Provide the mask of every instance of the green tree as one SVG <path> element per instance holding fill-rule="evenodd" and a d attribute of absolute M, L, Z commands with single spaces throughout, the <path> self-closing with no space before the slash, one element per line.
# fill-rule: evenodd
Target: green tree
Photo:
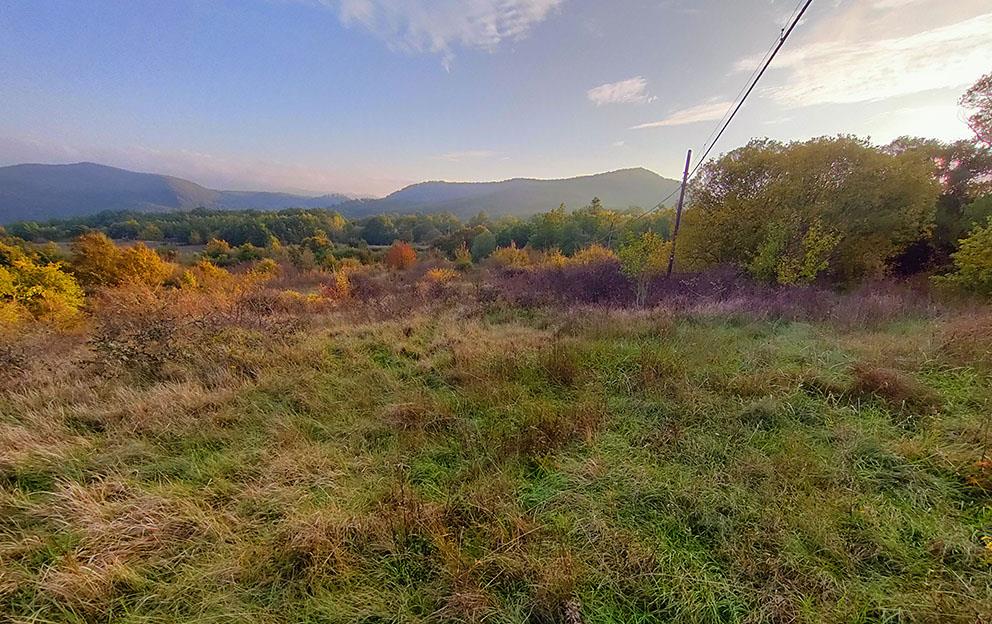
<path fill-rule="evenodd" d="M 495 236 L 487 229 L 483 227 L 483 231 L 476 236 L 472 241 L 471 248 L 471 254 L 474 261 L 478 262 L 490 256 L 495 250 L 497 246 L 497 241 Z"/>
<path fill-rule="evenodd" d="M 810 227 L 817 222 L 827 229 L 814 232 L 822 252 L 835 237 L 837 241 L 825 258 L 810 259 L 806 269 L 828 263 L 824 272 L 835 281 L 850 281 L 887 272 L 893 259 L 912 243 L 928 235 L 933 222 L 934 207 L 939 188 L 933 176 L 932 162 L 915 153 L 891 154 L 853 137 L 837 137 L 785 144 L 767 140 L 755 141 L 706 165 L 692 184 L 690 206 L 685 214 L 679 246 L 680 259 L 691 268 L 726 263 L 749 268 L 761 254 L 768 255 L 780 235 L 800 266 L 808 262 L 799 251 Z M 776 228 L 787 228 L 785 234 L 776 234 Z"/>
<path fill-rule="evenodd" d="M 985 226 L 976 228 L 971 235 L 961 241 L 959 250 L 952 255 L 956 272 L 936 279 L 940 282 L 956 285 L 966 290 L 980 294 L 987 297 L 992 296 L 992 218 L 989 218 Z"/>
<path fill-rule="evenodd" d="M 671 243 L 661 238 L 658 234 L 649 231 L 626 241 L 619 248 L 618 255 L 623 273 L 635 282 L 636 290 L 636 302 L 639 307 L 645 303 L 648 292 L 648 286 L 651 280 L 665 271 L 671 247 Z"/>

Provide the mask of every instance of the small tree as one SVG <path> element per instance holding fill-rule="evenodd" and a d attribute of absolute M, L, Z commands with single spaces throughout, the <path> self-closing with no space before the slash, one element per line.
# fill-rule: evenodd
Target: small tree
<path fill-rule="evenodd" d="M 104 234 L 97 232 L 83 234 L 73 242 L 72 248 L 73 256 L 72 265 L 73 271 L 81 283 L 89 287 L 102 286 L 114 286 L 126 283 L 136 283 L 152 286 L 161 285 L 173 272 L 174 266 L 163 260 L 159 254 L 142 243 L 122 249 L 117 246 Z"/>
<path fill-rule="evenodd" d="M 117 263 L 119 250 L 110 238 L 100 232 L 90 232 L 79 237 L 72 243 L 71 250 L 73 255 L 72 264 L 72 270 L 82 284 L 88 286 L 101 286 L 112 285 L 118 282 Z"/>
<path fill-rule="evenodd" d="M 76 317 L 84 302 L 83 292 L 73 276 L 63 271 L 61 263 L 43 263 L 35 256 L 13 253 L 0 255 L 0 326 L 13 326 L 24 320 L 33 319 L 47 322 L 60 323 L 69 321 Z M 0 251 L 17 249 L 0 243 Z M 7 258 L 12 258 L 8 264 Z"/>
<path fill-rule="evenodd" d="M 956 270 L 953 274 L 937 278 L 940 282 L 953 284 L 965 289 L 988 297 L 992 296 L 992 216 L 985 226 L 974 229 L 970 236 L 960 241 L 960 246 L 958 251 L 952 255 Z"/>
<path fill-rule="evenodd" d="M 528 253 L 523 249 L 518 248 L 514 241 L 507 247 L 498 247 L 491 255 L 491 262 L 500 267 L 514 269 L 522 269 L 530 266 L 530 259 Z"/>
<path fill-rule="evenodd" d="M 490 256 L 496 250 L 497 244 L 496 237 L 486 228 L 472 240 L 471 253 L 474 261 L 478 262 Z"/>
<path fill-rule="evenodd" d="M 463 271 L 468 270 L 472 265 L 472 255 L 467 246 L 463 241 L 462 244 L 454 251 L 454 260 L 456 268 Z"/>
<path fill-rule="evenodd" d="M 396 240 L 392 245 L 387 252 L 384 261 L 387 266 L 396 270 L 406 270 L 413 266 L 417 260 L 416 252 L 410 244 L 402 241 Z"/>
<path fill-rule="evenodd" d="M 649 231 L 625 242 L 620 248 L 618 253 L 623 273 L 635 282 L 636 288 L 636 304 L 641 307 L 646 301 L 648 285 L 651 279 L 663 273 L 667 265 L 667 260 L 672 244 L 653 232 Z"/>

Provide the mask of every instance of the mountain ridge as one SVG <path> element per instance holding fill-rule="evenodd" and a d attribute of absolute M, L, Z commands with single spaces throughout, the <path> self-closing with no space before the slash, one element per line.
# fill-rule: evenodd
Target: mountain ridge
<path fill-rule="evenodd" d="M 354 199 L 342 194 L 311 196 L 269 191 L 226 191 L 210 189 L 194 182 L 173 176 L 132 171 L 89 162 L 55 165 L 29 163 L 0 167 L 0 223 L 80 217 L 110 210 L 120 211 L 163 212 L 189 210 L 200 207 L 217 210 L 333 209 L 352 219 L 386 213 L 400 214 L 449 212 L 465 219 L 482 211 L 494 216 L 525 216 L 549 210 L 561 204 L 573 208 L 588 204 L 593 197 L 598 197 L 607 208 L 651 207 L 678 186 L 677 182 L 640 167 L 566 178 L 546 179 L 519 177 L 487 182 L 454 182 L 434 180 L 411 184 L 384 197 Z"/>
<path fill-rule="evenodd" d="M 350 201 L 335 208 L 350 216 L 367 216 L 380 213 L 449 212 L 461 217 L 468 217 L 483 211 L 495 216 L 511 215 L 524 216 L 549 210 L 563 204 L 572 208 L 588 204 L 593 197 L 599 197 L 606 208 L 652 207 L 678 186 L 678 182 L 661 176 L 642 167 L 636 167 L 568 178 L 546 179 L 518 177 L 494 182 L 462 182 L 428 181 L 409 185 L 381 199 Z"/>
<path fill-rule="evenodd" d="M 27 163 L 0 167 L 0 223 L 30 220 L 44 220 L 85 216 L 109 210 L 129 210 L 143 212 L 164 212 L 202 207 L 221 210 L 245 209 L 328 208 L 353 199 L 343 194 L 328 194 L 315 197 L 266 191 L 227 191 L 210 189 L 192 181 L 168 175 L 132 171 L 91 162 L 66 164 Z"/>

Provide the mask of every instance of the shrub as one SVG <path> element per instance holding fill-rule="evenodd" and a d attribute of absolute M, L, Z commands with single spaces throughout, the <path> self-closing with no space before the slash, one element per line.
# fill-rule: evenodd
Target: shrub
<path fill-rule="evenodd" d="M 570 259 L 571 262 L 578 265 L 598 263 L 608 261 L 617 261 L 617 255 L 610 249 L 602 245 L 594 243 L 576 252 Z"/>
<path fill-rule="evenodd" d="M 454 254 L 454 260 L 456 268 L 463 271 L 469 269 L 472 265 L 472 256 L 466 244 L 463 242 L 456 250 Z"/>
<path fill-rule="evenodd" d="M 771 226 L 767 237 L 758 250 L 748 267 L 751 274 L 759 280 L 784 284 L 807 285 L 813 283 L 819 274 L 829 268 L 829 257 L 840 241 L 839 235 L 823 227 L 817 218 L 802 234 L 802 229 L 797 227 Z"/>
<path fill-rule="evenodd" d="M 83 292 L 73 276 L 65 272 L 60 264 L 54 263 L 40 264 L 25 256 L 15 260 L 10 266 L 0 266 L 0 326 L 12 327 L 30 319 L 54 323 L 63 323 L 73 320 L 78 314 L 84 302 Z"/>
<path fill-rule="evenodd" d="M 992 297 L 992 216 L 985 226 L 974 229 L 970 236 L 960 241 L 960 246 L 958 251 L 952 255 L 956 271 L 949 275 L 936 278 L 938 282 L 955 285 L 969 291 L 988 297 Z"/>
<path fill-rule="evenodd" d="M 152 287 L 160 285 L 173 273 L 174 267 L 164 261 L 155 251 L 140 243 L 131 247 L 121 250 L 117 259 L 118 265 L 119 283 L 128 283 L 141 284 Z"/>
<path fill-rule="evenodd" d="M 226 289 L 232 286 L 234 279 L 233 275 L 227 270 L 217 266 L 208 260 L 202 259 L 196 263 L 190 272 L 197 287 L 207 290 L 219 290 Z"/>
<path fill-rule="evenodd" d="M 333 273 L 329 282 L 321 285 L 321 294 L 328 299 L 337 300 L 348 298 L 352 292 L 352 287 L 347 270 L 338 270 Z"/>
<path fill-rule="evenodd" d="M 73 271 L 83 284 L 90 287 L 113 286 L 124 284 L 140 284 L 148 286 L 159 286 L 174 272 L 174 266 L 165 261 L 154 251 L 142 243 L 123 249 L 114 244 L 106 235 L 99 232 L 92 232 L 81 236 L 75 240 L 72 246 L 73 258 L 72 263 Z"/>
<path fill-rule="evenodd" d="M 553 248 L 553 249 L 545 253 L 541 261 L 542 266 L 557 268 L 562 268 L 569 264 L 569 258 L 562 253 L 559 248 Z"/>
<path fill-rule="evenodd" d="M 429 282 L 438 283 L 447 283 L 457 278 L 458 274 L 453 270 L 445 268 L 432 268 L 425 273 L 424 279 Z"/>
<path fill-rule="evenodd" d="M 530 259 L 526 251 L 517 247 L 514 241 L 507 247 L 499 247 L 490 256 L 491 261 L 496 265 L 505 268 L 512 268 L 516 269 L 525 268 L 530 265 Z"/>
<path fill-rule="evenodd" d="M 255 264 L 251 271 L 257 274 L 273 277 L 278 275 L 280 271 L 279 265 L 273 258 L 264 258 Z"/>
<path fill-rule="evenodd" d="M 652 278 L 662 273 L 666 266 L 672 243 L 664 240 L 654 232 L 649 231 L 624 243 L 619 249 L 619 258 L 623 273 L 635 282 L 637 290 L 637 305 L 643 305 L 646 299 L 648 286 Z"/>
<path fill-rule="evenodd" d="M 72 270 L 81 283 L 87 286 L 99 286 L 112 285 L 117 282 L 117 261 L 119 250 L 115 244 L 104 234 L 100 232 L 92 232 L 82 235 L 73 241 L 71 249 L 73 255 L 72 262 Z"/>
<path fill-rule="evenodd" d="M 417 260 L 416 252 L 410 244 L 402 241 L 395 241 L 387 252 L 384 259 L 384 263 L 389 267 L 396 270 L 406 270 L 413 266 Z"/>

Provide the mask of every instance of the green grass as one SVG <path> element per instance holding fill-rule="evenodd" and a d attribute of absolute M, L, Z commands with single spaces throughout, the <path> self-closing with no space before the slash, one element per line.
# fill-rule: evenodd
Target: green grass
<path fill-rule="evenodd" d="M 992 508 L 979 465 L 988 444 L 989 377 L 971 368 L 945 363 L 930 339 L 933 321 L 915 321 L 859 332 L 798 323 L 608 317 L 507 311 L 478 318 L 449 313 L 314 331 L 251 356 L 266 363 L 250 377 L 233 376 L 217 388 L 204 371 L 190 370 L 179 386 L 97 377 L 82 366 L 69 377 L 39 375 L 32 387 L 8 386 L 0 394 L 0 618 L 28 622 L 559 622 L 571 604 L 586 622 L 973 622 L 992 617 L 992 568 L 982 538 L 992 535 Z M 892 369 L 900 387 L 870 392 L 857 365 Z"/>

